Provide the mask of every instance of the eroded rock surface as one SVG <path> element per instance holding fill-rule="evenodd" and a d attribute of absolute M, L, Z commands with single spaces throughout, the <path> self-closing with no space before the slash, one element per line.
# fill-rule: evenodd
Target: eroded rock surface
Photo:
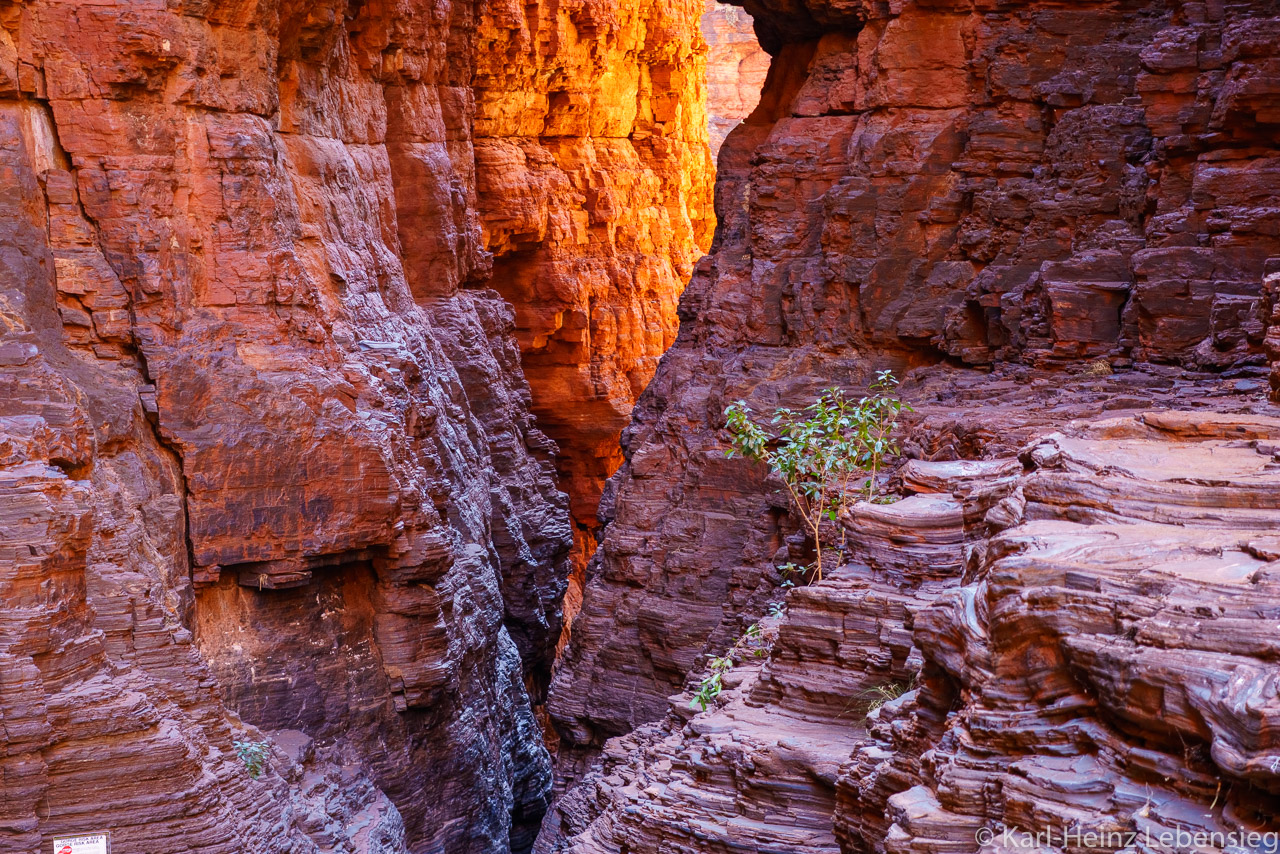
<path fill-rule="evenodd" d="M 755 36 L 752 18 L 742 8 L 712 0 L 708 0 L 701 21 L 701 30 L 708 46 L 707 65 L 707 108 L 712 155 L 716 157 L 728 134 L 757 107 L 769 65 L 769 56 L 760 46 Z"/>
<path fill-rule="evenodd" d="M 760 106 L 726 141 L 718 159 L 716 243 L 681 299 L 682 328 L 622 439 L 627 461 L 606 492 L 601 511 L 609 523 L 575 635 L 554 682 L 550 707 L 562 734 L 586 753 L 643 722 L 657 720 L 703 652 L 726 647 L 743 611 L 759 604 L 775 585 L 774 564 L 799 557 L 784 504 L 751 467 L 725 459 L 718 431 L 726 403 L 743 398 L 759 411 L 806 404 L 831 384 L 860 391 L 874 368 L 966 363 L 998 369 L 995 377 L 960 382 L 950 393 L 975 406 L 1020 382 L 1000 366 L 1048 369 L 1025 399 L 1025 420 L 1001 425 L 1026 439 L 1028 426 L 1054 428 L 1073 387 L 1069 375 L 1086 362 L 1114 375 L 1114 400 L 1096 399 L 1092 408 L 1131 408 L 1167 394 L 1182 369 L 1220 371 L 1222 393 L 1255 394 L 1267 384 L 1266 334 L 1275 311 L 1274 282 L 1263 288 L 1280 252 L 1276 182 L 1280 101 L 1274 64 L 1280 21 L 1271 2 L 910 2 L 784 3 L 746 2 L 773 62 Z M 940 447 L 917 447 L 917 455 L 971 456 L 984 428 L 957 411 Z"/>
<path fill-rule="evenodd" d="M 623 461 L 618 439 L 635 403 L 677 335 L 676 304 L 697 260 L 709 245 L 713 225 L 705 101 L 706 49 L 697 25 L 703 7 L 695 0 L 593 0 L 574 4 L 481 4 L 475 68 L 475 159 L 481 224 L 493 264 L 491 282 L 516 308 L 516 332 L 539 426 L 559 445 L 558 466 L 576 525 L 579 569 L 594 550 L 597 508 L 604 483 Z"/>
<path fill-rule="evenodd" d="M 858 504 L 846 519 L 850 560 L 821 582 L 787 594 L 785 615 L 760 621 L 775 640 L 763 664 L 749 658 L 727 677 L 728 690 L 703 714 L 688 711 L 689 692 L 672 697 L 672 714 L 607 743 L 602 766 L 559 803 L 538 846 L 545 851 L 601 852 L 858 851 L 894 852 L 979 851 L 982 828 L 1012 831 L 984 849 L 1026 850 L 1019 832 L 1057 834 L 1035 850 L 1176 850 L 1176 832 L 1260 833 L 1280 831 L 1280 745 L 1272 735 L 1279 712 L 1275 622 L 1280 613 L 1276 536 L 1280 518 L 1280 419 L 1273 407 L 1227 403 L 1221 412 L 1164 410 L 1091 417 L 1033 437 L 1008 457 L 993 443 L 988 460 L 909 461 L 898 475 L 907 497 L 891 505 Z M 1006 427 L 1022 423 L 1017 407 L 996 403 L 964 409 L 965 423 L 1007 438 Z M 1108 841 L 1092 844 L 1063 842 L 1071 833 Z M 936 424 L 945 407 L 928 405 Z"/>
<path fill-rule="evenodd" d="M 707 227 L 705 130 L 699 81 L 672 78 L 700 68 L 696 4 L 581 7 L 572 22 L 550 6 L 502 10 L 467 2 L 288 0 L 277 2 L 0 1 L 0 514 L 4 556 L 0 577 L 0 851 L 45 851 L 53 834 L 112 829 L 116 850 L 482 852 L 528 849 L 551 790 L 550 761 L 536 717 L 558 639 L 574 534 L 568 498 L 556 487 L 555 444 L 532 423 L 535 398 L 519 364 L 531 317 L 559 316 L 556 363 L 569 375 L 548 406 L 614 437 L 674 328 L 674 296 Z M 232 749 L 233 740 L 271 740 L 265 776 L 252 780 Z M 513 252 L 538 267 L 515 287 Z M 505 105 L 494 86 L 530 101 Z"/>

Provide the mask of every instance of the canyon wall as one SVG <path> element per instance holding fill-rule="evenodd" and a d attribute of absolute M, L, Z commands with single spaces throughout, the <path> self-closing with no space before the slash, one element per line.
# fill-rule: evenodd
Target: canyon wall
<path fill-rule="evenodd" d="M 1175 376 L 1052 374 L 1013 368 L 993 376 L 924 369 L 909 386 L 920 406 L 915 440 L 955 441 L 960 429 L 985 435 L 983 460 L 910 460 L 899 474 L 903 499 L 888 505 L 859 504 L 844 521 L 845 563 L 785 596 L 785 610 L 761 618 L 756 650 L 724 675 L 725 691 L 702 713 L 689 710 L 690 691 L 673 698 L 672 714 L 607 743 L 602 766 L 557 803 L 536 851 L 720 853 L 749 850 L 899 854 L 932 852 L 1268 850 L 1280 831 L 1280 783 L 1274 622 L 1280 606 L 1276 538 L 1280 493 L 1274 462 L 1280 410 L 1219 382 Z M 1046 383 L 1068 386 L 1069 393 L 1047 400 Z M 1193 403 L 1195 411 L 1143 410 Z"/>
<path fill-rule="evenodd" d="M 654 739 L 721 732 L 728 741 L 693 746 L 680 795 L 720 804 L 720 769 L 705 767 L 707 755 L 732 755 L 783 776 L 736 777 L 734 785 L 788 788 L 787 774 L 817 781 L 817 826 L 832 820 L 838 768 L 857 732 L 805 765 L 804 721 L 765 721 L 765 733 L 797 728 L 790 771 L 731 743 L 754 738 L 721 719 L 687 725 L 666 715 L 707 654 L 720 654 L 778 592 L 777 564 L 808 558 L 779 486 L 757 465 L 724 458 L 723 409 L 738 398 L 760 411 L 805 404 L 832 384 L 857 392 L 878 367 L 911 374 L 903 395 L 919 401 L 932 394 L 955 410 L 927 430 L 917 423 L 904 433 L 907 456 L 934 459 L 1017 457 L 1020 444 L 1076 418 L 1145 407 L 1263 409 L 1268 369 L 1266 345 L 1279 247 L 1280 18 L 1271 2 L 981 2 L 783 2 L 747 0 L 761 43 L 774 57 L 759 107 L 727 139 L 719 155 L 716 240 L 680 300 L 681 331 L 622 436 L 626 462 L 605 492 L 601 513 L 609 521 L 572 641 L 552 683 L 550 707 L 569 756 L 590 757 L 639 725 L 657 722 L 607 747 L 610 764 L 567 799 L 542 843 L 549 849 L 578 833 L 577 850 L 706 850 L 726 825 L 733 845 L 773 845 L 781 839 L 753 824 L 788 801 L 737 802 L 689 837 L 630 835 L 624 824 L 646 820 L 635 798 L 656 797 L 645 781 L 675 776 Z M 965 700 L 935 692 L 915 757 L 955 729 L 989 670 L 942 648 L 965 632 L 995 631 L 983 610 L 976 626 L 944 623 L 884 625 L 870 653 L 885 665 L 880 681 L 946 670 Z M 1075 750 L 1148 749 L 1143 726 L 1199 738 L 1224 786 L 1269 788 L 1254 766 L 1271 742 L 1220 756 L 1215 726 L 1161 724 L 1158 703 L 1136 710 L 1107 698 L 1105 716 L 1119 731 Z M 847 830 L 846 850 L 939 843 L 905 804 L 881 823 Z M 992 617 L 1007 597 L 1030 596 L 991 557 L 966 571 Z M 1086 690 L 1113 691 L 1166 679 L 1143 672 L 1157 657 L 1125 649 L 1112 682 Z M 1001 808 L 977 809 L 938 772 L 920 798 L 953 798 L 949 810 L 994 821 Z M 1071 694 L 1065 691 L 992 698 L 1032 720 L 1060 720 L 1041 708 Z M 1068 407 L 1075 377 L 1086 364 L 1094 376 L 1117 376 L 1109 392 Z M 850 810 L 884 818 L 884 799 L 920 778 L 874 776 L 885 791 Z M 984 405 L 1026 385 L 1014 413 L 985 418 Z M 1017 744 L 989 748 L 1010 762 L 1035 747 L 1033 732 Z M 1033 633 L 1026 657 L 1064 655 Z M 1268 727 L 1270 705 L 1229 726 Z M 1084 626 L 1065 616 L 1052 630 L 1063 637 Z M 869 569 L 893 573 L 887 545 Z M 870 766 L 858 766 L 847 785 L 861 787 Z M 753 693 L 750 705 L 773 703 L 777 695 Z M 1265 667 L 1250 691 L 1274 678 L 1273 667 Z M 1219 681 L 1235 666 L 1224 660 L 1213 667 Z M 829 649 L 805 659 L 830 667 Z M 1208 804 L 1203 787 L 1182 793 Z"/>
<path fill-rule="evenodd" d="M 594 0 L 571 4 L 484 3 L 475 48 L 475 161 L 481 223 L 493 266 L 490 282 L 515 308 L 516 335 L 539 426 L 557 443 L 561 487 L 568 493 L 579 546 L 575 553 L 579 570 L 595 548 L 596 510 L 604 483 L 623 461 L 617 440 L 636 402 L 677 333 L 676 301 L 713 231 L 705 100 L 706 55 L 696 24 L 702 8 L 695 2 Z"/>
<path fill-rule="evenodd" d="M 769 66 L 769 56 L 760 46 L 755 36 L 752 18 L 743 9 L 713 0 L 708 0 L 700 22 L 703 35 L 708 45 L 706 105 L 713 158 L 717 156 L 729 132 L 751 113 L 758 103 Z"/>
<path fill-rule="evenodd" d="M 6 560 L 0 572 L 0 726 L 0 851 L 44 851 L 54 834 L 111 829 L 116 850 L 484 852 L 528 849 L 548 800 L 552 769 L 537 716 L 560 632 L 574 533 L 569 500 L 556 485 L 557 446 L 533 422 L 538 410 L 561 439 L 593 438 L 558 457 L 578 502 L 609 472 L 605 438 L 617 432 L 673 331 L 674 298 L 709 224 L 706 137 L 700 85 L 699 5 L 497 7 L 412 0 L 0 1 L 0 383 L 0 520 Z M 232 742 L 269 740 L 266 774 L 251 777 Z"/>
<path fill-rule="evenodd" d="M 575 743 L 591 744 L 659 716 L 703 651 L 723 641 L 738 612 L 772 582 L 761 576 L 784 546 L 784 507 L 762 495 L 759 472 L 725 458 L 717 433 L 726 403 L 743 397 L 760 409 L 811 399 L 816 390 L 836 383 L 857 389 L 875 366 L 904 368 L 946 360 L 976 365 L 1007 362 L 1049 366 L 1105 357 L 1116 369 L 1151 362 L 1232 371 L 1234 377 L 1265 377 L 1263 281 L 1268 259 L 1280 255 L 1277 128 L 1276 25 L 1270 4 L 1128 2 L 1052 3 L 853 3 L 835 5 L 747 5 L 773 63 L 760 105 L 721 149 L 717 187 L 719 227 L 713 252 L 700 263 L 681 303 L 682 329 L 623 438 L 627 461 L 602 506 L 611 522 L 575 644 L 557 678 L 554 714 Z"/>

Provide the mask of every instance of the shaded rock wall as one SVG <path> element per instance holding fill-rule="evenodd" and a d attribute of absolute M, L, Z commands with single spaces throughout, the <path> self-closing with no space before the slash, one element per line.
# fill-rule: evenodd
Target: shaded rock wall
<path fill-rule="evenodd" d="M 610 520 L 572 644 L 553 683 L 550 708 L 565 738 L 587 751 L 667 711 L 667 701 L 704 654 L 726 648 L 743 612 L 759 606 L 778 582 L 772 566 L 804 555 L 781 499 L 751 466 L 725 459 L 717 433 L 726 402 L 745 397 L 757 410 L 804 403 L 830 384 L 861 388 L 874 367 L 908 368 L 941 362 L 1066 368 L 1099 357 L 1121 371 L 1135 364 L 1218 371 L 1245 393 L 1262 387 L 1266 373 L 1264 275 L 1280 248 L 1276 229 L 1277 21 L 1274 4 L 1173 2 L 957 2 L 746 3 L 773 62 L 759 108 L 727 139 L 719 158 L 716 242 L 681 299 L 681 334 L 640 403 L 622 441 L 628 462 L 611 483 L 601 508 Z M 961 424 L 938 454 L 978 455 L 981 438 Z"/>
<path fill-rule="evenodd" d="M 99 247 L 95 229 L 78 205 L 69 162 L 53 141 L 51 111 L 42 103 L 10 101 L 0 107 L 4 183 L 0 233 L 4 330 L 2 523 L 4 548 L 0 696 L 5 744 L 0 809 L 0 851 L 46 851 L 53 832 L 112 829 L 117 850 L 158 850 L 191 845 L 210 852 L 316 850 L 322 844 L 353 851 L 404 852 L 405 827 L 400 813 L 358 766 L 343 772 L 325 755 L 272 756 L 273 774 L 255 783 L 232 753 L 232 741 L 257 737 L 227 707 L 197 640 L 182 461 L 159 436 L 151 416 L 153 387 L 128 341 L 98 339 L 102 354 L 74 344 L 74 332 L 100 334 L 93 320 L 67 328 L 68 308 L 60 304 L 54 284 L 77 285 L 74 272 L 89 267 L 102 275 L 89 297 L 102 313 L 114 293 L 124 308 L 130 303 Z"/>
<path fill-rule="evenodd" d="M 559 635 L 573 536 L 569 500 L 556 486 L 555 444 L 535 426 L 519 348 L 533 317 L 563 314 L 557 356 L 575 378 L 548 405 L 568 419 L 579 402 L 595 430 L 610 416 L 615 434 L 670 333 L 674 293 L 707 226 L 705 131 L 696 80 L 672 77 L 684 59 L 697 71 L 696 8 L 521 8 L 533 25 L 472 4 L 384 0 L 157 2 L 0 2 L 0 6 L 0 408 L 4 563 L 0 570 L 0 718 L 6 737 L 0 788 L 0 851 L 37 851 L 57 832 L 113 829 L 117 850 L 286 851 L 502 851 L 529 847 L 551 788 L 550 762 L 536 718 Z M 252 781 L 232 750 L 233 739 L 273 742 L 268 775 Z M 570 291 L 511 309 L 517 281 Z M 583 29 L 619 32 L 606 58 Z M 490 86 L 511 86 L 530 102 L 504 107 Z M 619 117 L 583 106 L 606 90 Z M 531 61 L 509 63 L 518 44 Z M 517 153 L 519 170 L 494 153 Z"/>

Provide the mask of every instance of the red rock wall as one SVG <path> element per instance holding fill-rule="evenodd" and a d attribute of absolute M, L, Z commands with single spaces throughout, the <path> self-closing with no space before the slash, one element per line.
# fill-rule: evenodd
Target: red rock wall
<path fill-rule="evenodd" d="M 489 7 L 396 0 L 0 3 L 0 378 L 0 523 L 8 556 L 0 571 L 0 714 L 7 741 L 0 784 L 0 851 L 43 851 L 53 833 L 113 829 L 116 850 L 287 851 L 497 851 L 528 848 L 550 789 L 550 761 L 535 718 L 558 638 L 573 535 L 568 498 L 556 487 L 555 446 L 532 422 L 535 407 L 582 420 L 594 437 L 582 461 L 615 436 L 671 333 L 675 293 L 707 224 L 705 132 L 699 99 L 696 9 L 523 7 L 503 18 Z M 250 780 L 231 743 L 269 735 L 275 744 L 264 779 Z M 542 336 L 556 352 L 530 394 L 518 345 Z M 621 119 L 584 107 L 617 74 Z M 619 28 L 609 56 L 595 56 L 587 25 Z M 531 102 L 504 107 L 491 87 L 516 86 Z"/>
<path fill-rule="evenodd" d="M 475 167 L 483 245 L 492 258 L 491 285 L 515 306 L 516 335 L 538 425 L 556 442 L 559 484 L 569 495 L 574 528 L 573 571 L 564 601 L 570 619 L 580 603 L 586 562 L 596 548 L 597 510 L 604 482 L 623 462 L 618 440 L 634 404 L 676 336 L 676 301 L 712 235 L 711 166 L 705 121 L 705 47 L 695 24 L 701 8 L 694 2 L 595 0 L 572 4 L 488 4 L 481 11 L 475 56 Z"/>
<path fill-rule="evenodd" d="M 661 356 L 676 339 L 676 301 L 712 234 L 711 166 L 705 121 L 705 46 L 696 27 L 701 8 L 696 2 L 593 0 L 563 5 L 488 4 L 482 12 L 476 48 L 475 97 L 476 176 L 484 247 L 494 256 L 491 284 L 516 307 L 516 333 L 539 424 L 559 446 L 559 471 L 581 536 L 586 538 L 582 561 L 593 551 L 597 504 L 605 480 L 622 462 L 617 440 Z"/>
<path fill-rule="evenodd" d="M 752 18 L 743 9 L 713 0 L 707 0 L 701 20 L 701 29 L 708 46 L 707 65 L 707 107 L 712 155 L 716 157 L 728 134 L 757 107 L 769 65 L 769 56 L 760 46 L 755 36 Z"/>
<path fill-rule="evenodd" d="M 702 655 L 726 648 L 742 613 L 761 606 L 777 581 L 772 566 L 800 553 L 785 507 L 744 463 L 726 460 L 717 432 L 726 403 L 744 397 L 760 410 L 804 403 L 832 383 L 860 389 L 874 367 L 908 368 L 941 362 L 1065 368 L 1102 357 L 1118 370 L 1159 365 L 1218 370 L 1244 393 L 1259 388 L 1265 375 L 1263 281 L 1268 259 L 1280 255 L 1276 202 L 1280 100 L 1274 56 L 1280 27 L 1274 3 L 1124 2 L 907 2 L 785 3 L 747 2 L 773 63 L 759 108 L 728 137 L 719 157 L 716 242 L 681 299 L 681 333 L 642 400 L 623 440 L 627 460 L 601 505 L 611 519 L 571 645 L 553 684 L 551 710 L 568 742 L 589 748 L 662 714 Z M 976 453 L 961 425 L 949 453 Z"/>

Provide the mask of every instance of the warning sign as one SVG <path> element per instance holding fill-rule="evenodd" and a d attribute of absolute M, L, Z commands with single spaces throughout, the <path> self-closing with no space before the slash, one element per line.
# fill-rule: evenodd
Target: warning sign
<path fill-rule="evenodd" d="M 110 833 L 105 833 L 62 838 L 55 838 L 53 848 L 54 854 L 110 854 Z"/>

